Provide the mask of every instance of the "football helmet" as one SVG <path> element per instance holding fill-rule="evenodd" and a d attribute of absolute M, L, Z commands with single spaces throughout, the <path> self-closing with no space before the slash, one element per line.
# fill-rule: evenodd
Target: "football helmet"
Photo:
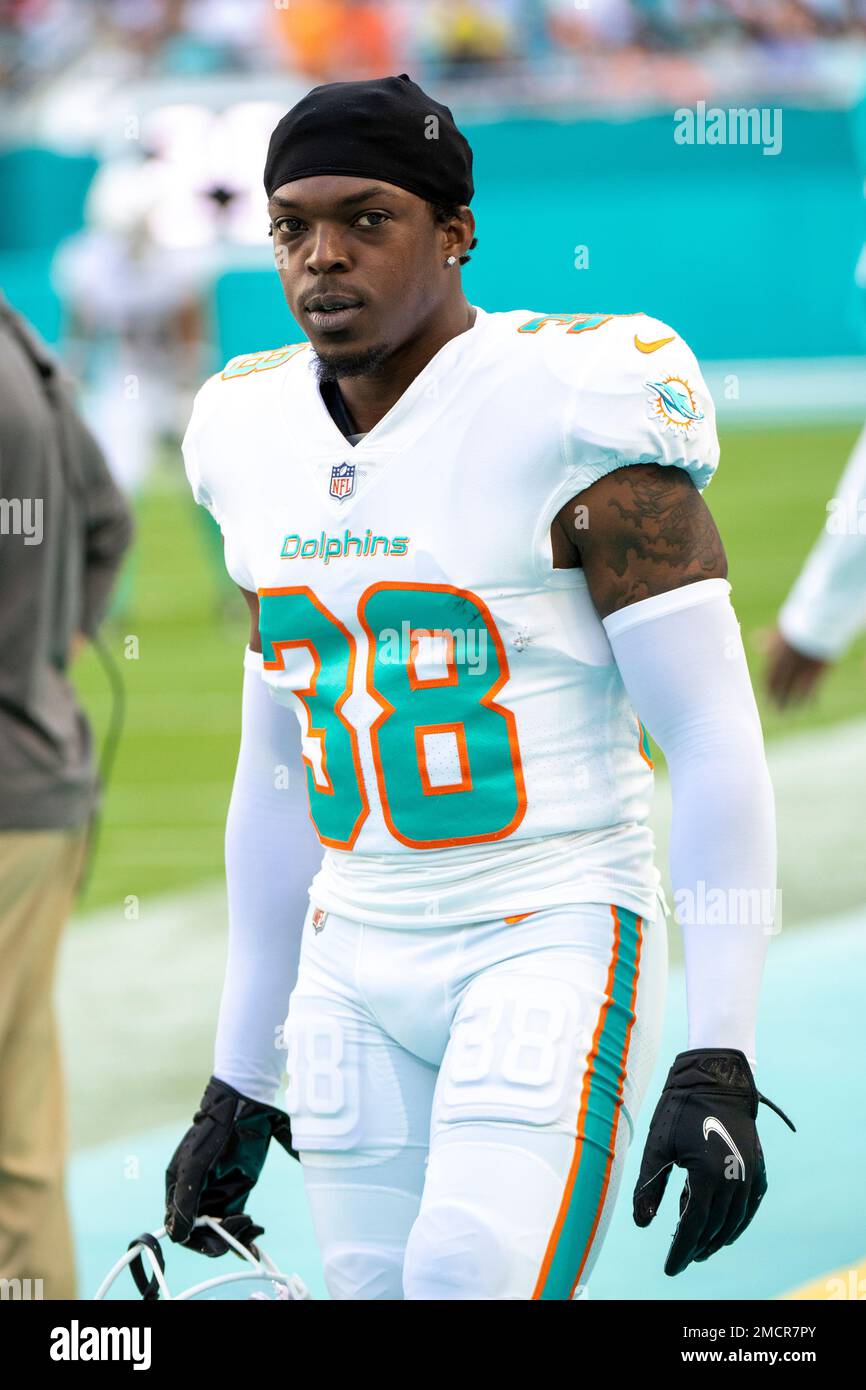
<path fill-rule="evenodd" d="M 247 1267 L 205 1279 L 176 1293 L 172 1292 L 167 1281 L 165 1259 L 161 1244 L 166 1235 L 165 1227 L 143 1234 L 131 1241 L 126 1253 L 114 1265 L 103 1280 L 94 1296 L 95 1300 L 103 1300 L 122 1272 L 128 1268 L 141 1298 L 145 1301 L 232 1298 L 274 1299 L 278 1301 L 304 1301 L 312 1297 L 300 1276 L 281 1272 L 264 1250 L 254 1244 L 247 1248 L 213 1217 L 203 1216 L 194 1221 L 196 1227 L 207 1226 L 226 1247 L 241 1257 Z"/>

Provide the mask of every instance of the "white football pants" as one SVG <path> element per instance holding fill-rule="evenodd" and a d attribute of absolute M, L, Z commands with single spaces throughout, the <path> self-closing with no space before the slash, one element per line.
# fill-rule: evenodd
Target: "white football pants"
<path fill-rule="evenodd" d="M 334 1299 L 571 1299 L 582 1291 L 604 1238 L 636 1116 L 656 1059 L 663 1014 L 667 967 L 666 925 L 609 905 L 589 904 L 447 929 L 374 927 L 310 908 L 305 922 L 298 983 L 292 995 L 286 1029 L 289 1110 L 330 1294 Z"/>

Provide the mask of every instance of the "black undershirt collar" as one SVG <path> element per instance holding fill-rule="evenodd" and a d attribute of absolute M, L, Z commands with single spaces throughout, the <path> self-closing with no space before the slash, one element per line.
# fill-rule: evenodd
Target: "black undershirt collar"
<path fill-rule="evenodd" d="M 335 423 L 342 433 L 352 445 L 364 437 L 364 432 L 358 431 L 336 381 L 324 381 L 320 387 L 321 395 L 330 414 Z"/>

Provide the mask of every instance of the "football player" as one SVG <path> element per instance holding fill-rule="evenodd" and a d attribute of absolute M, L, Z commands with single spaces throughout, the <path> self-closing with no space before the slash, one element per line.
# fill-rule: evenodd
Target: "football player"
<path fill-rule="evenodd" d="M 174 1239 L 209 1248 L 192 1226 L 197 1215 L 220 1215 L 246 1243 L 260 1231 L 244 1208 L 272 1135 L 300 1157 L 330 1294 L 341 1299 L 573 1299 L 585 1285 L 609 1221 L 631 1135 L 658 1052 L 666 981 L 666 925 L 647 816 L 653 780 L 647 729 L 665 752 L 673 786 L 671 873 L 686 950 L 689 1046 L 674 1060 L 652 1122 L 634 1206 L 639 1225 L 653 1219 L 673 1164 L 688 1170 L 678 1228 L 665 1265 L 671 1275 L 736 1239 L 748 1225 L 767 1185 L 756 1126 L 755 1019 L 775 887 L 774 807 L 758 718 L 717 530 L 701 495 L 719 462 L 713 406 L 693 354 L 674 329 L 644 314 L 489 312 L 466 301 L 459 272 L 475 245 L 471 151 L 449 112 L 405 76 L 316 87 L 281 120 L 271 139 L 264 176 L 278 272 L 305 343 L 235 359 L 200 390 L 183 448 L 190 484 L 222 527 L 227 567 L 249 602 L 241 745 L 225 837 L 231 937 L 213 1075 L 192 1126 L 168 1168 L 167 1225 Z M 285 1061 L 289 1119 L 274 1103 Z M 514 244 L 531 256 L 531 227 Z"/>
<path fill-rule="evenodd" d="M 767 683 L 772 700 L 781 708 L 797 705 L 815 692 L 830 665 L 841 656 L 856 635 L 866 627 L 866 427 L 858 439 L 833 498 L 828 502 L 825 528 L 815 544 L 779 614 L 776 629 L 770 638 Z M 866 98 L 862 98 L 851 110 L 853 142 L 861 172 L 866 173 Z M 866 302 L 866 244 L 859 253 L 854 279 L 861 323 Z"/>
<path fill-rule="evenodd" d="M 866 628 L 866 429 L 861 434 L 840 481 L 835 497 L 829 502 L 824 530 L 813 548 L 779 614 L 777 630 L 771 636 L 767 678 L 769 693 L 780 709 L 803 702 L 815 691 L 830 664 L 840 657 L 857 634 Z"/>

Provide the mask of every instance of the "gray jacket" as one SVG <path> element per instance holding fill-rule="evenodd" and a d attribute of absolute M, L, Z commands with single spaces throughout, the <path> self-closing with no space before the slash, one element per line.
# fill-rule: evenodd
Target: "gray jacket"
<path fill-rule="evenodd" d="M 132 518 L 97 445 L 76 412 L 58 361 L 0 295 L 0 830 L 53 829 L 79 826 L 89 818 L 98 803 L 98 784 L 90 729 L 65 672 L 71 637 L 79 630 L 93 637 L 106 611 L 113 583 L 133 533 Z"/>

